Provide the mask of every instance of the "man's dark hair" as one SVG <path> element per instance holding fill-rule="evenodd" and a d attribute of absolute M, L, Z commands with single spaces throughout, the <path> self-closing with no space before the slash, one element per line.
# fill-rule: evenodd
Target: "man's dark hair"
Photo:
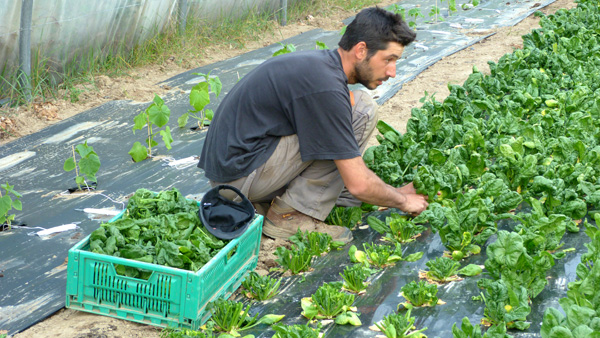
<path fill-rule="evenodd" d="M 357 14 L 355 18 L 346 28 L 346 30 L 338 45 L 344 50 L 348 51 L 358 43 L 364 41 L 368 49 L 367 60 L 378 51 L 387 49 L 389 42 L 396 42 L 405 47 L 416 39 L 416 34 L 399 15 L 378 7 L 371 7 L 363 10 Z"/>

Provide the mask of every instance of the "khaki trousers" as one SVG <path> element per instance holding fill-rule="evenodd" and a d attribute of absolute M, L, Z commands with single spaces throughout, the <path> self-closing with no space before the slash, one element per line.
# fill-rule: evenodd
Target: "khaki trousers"
<path fill-rule="evenodd" d="M 218 182 L 210 181 L 211 185 L 228 184 L 237 187 L 252 203 L 269 203 L 278 195 L 286 204 L 303 213 L 319 220 L 324 220 L 336 204 L 343 205 L 360 205 L 360 201 L 353 198 L 344 187 L 342 179 L 333 160 L 318 160 L 303 162 L 301 159 L 297 134 L 282 137 L 272 156 L 261 166 L 247 176 L 231 182 Z M 366 145 L 375 130 L 377 119 L 377 104 L 366 91 L 359 90 L 353 92 L 355 103 L 352 110 L 353 118 L 352 122 L 354 131 L 361 153 L 364 153 Z"/>

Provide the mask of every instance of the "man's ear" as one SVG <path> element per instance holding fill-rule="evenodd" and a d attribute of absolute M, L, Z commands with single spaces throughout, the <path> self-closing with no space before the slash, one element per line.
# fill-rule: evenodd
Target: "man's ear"
<path fill-rule="evenodd" d="M 368 50 L 365 42 L 363 41 L 361 41 L 354 46 L 354 53 L 357 60 L 361 61 L 366 59 Z"/>

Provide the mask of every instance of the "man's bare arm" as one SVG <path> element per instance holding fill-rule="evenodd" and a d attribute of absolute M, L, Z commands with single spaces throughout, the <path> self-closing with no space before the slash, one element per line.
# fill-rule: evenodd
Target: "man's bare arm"
<path fill-rule="evenodd" d="M 361 157 L 357 157 L 352 159 L 336 160 L 334 161 L 340 173 L 346 187 L 352 195 L 361 201 L 375 205 L 389 207 L 397 208 L 408 213 L 418 214 L 426 209 L 428 205 L 426 200 L 426 196 L 416 193 L 411 185 L 400 188 L 396 188 L 383 182 L 376 174 L 366 167 L 365 163 Z"/>

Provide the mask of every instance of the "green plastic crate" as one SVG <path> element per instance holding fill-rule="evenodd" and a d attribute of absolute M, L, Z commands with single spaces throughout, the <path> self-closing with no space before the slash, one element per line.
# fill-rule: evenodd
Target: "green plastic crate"
<path fill-rule="evenodd" d="M 89 252 L 89 235 L 68 251 L 66 299 L 66 307 L 74 309 L 161 327 L 178 327 L 196 330 L 208 320 L 211 314 L 207 309 L 208 303 L 219 297 L 228 297 L 237 290 L 247 273 L 255 269 L 258 259 L 263 220 L 263 216 L 257 214 L 245 232 L 239 237 L 231 241 L 197 272 Z M 150 278 L 146 280 L 119 275 L 115 272 L 114 263 L 152 271 Z"/>

